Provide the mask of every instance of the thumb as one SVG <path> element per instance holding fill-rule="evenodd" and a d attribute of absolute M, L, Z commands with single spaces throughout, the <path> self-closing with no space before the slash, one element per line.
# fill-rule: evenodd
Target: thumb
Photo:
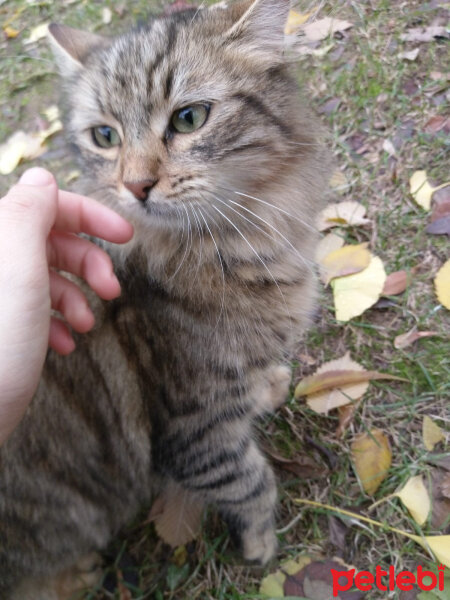
<path fill-rule="evenodd" d="M 13 226 L 20 223 L 22 230 L 29 224 L 33 229 L 35 236 L 37 231 L 46 238 L 55 221 L 57 212 L 58 190 L 56 182 L 52 174 L 44 169 L 36 167 L 28 170 L 23 174 L 19 181 L 0 202 L 0 215 L 3 223 Z"/>

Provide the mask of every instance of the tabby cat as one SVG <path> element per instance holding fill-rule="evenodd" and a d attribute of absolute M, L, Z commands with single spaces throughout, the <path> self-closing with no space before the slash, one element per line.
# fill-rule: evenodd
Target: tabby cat
<path fill-rule="evenodd" d="M 50 350 L 40 385 L 26 416 L 0 452 L 0 599 L 41 600 L 61 598 L 73 591 L 71 577 L 91 567 L 89 554 L 104 547 L 161 486 L 175 484 L 215 506 L 238 537 L 246 560 L 266 563 L 275 553 L 274 514 L 277 496 L 274 475 L 252 437 L 252 419 L 283 400 L 289 381 L 289 370 L 280 364 L 307 322 L 314 296 L 312 261 L 316 236 L 314 224 L 328 176 L 329 162 L 318 123 L 300 96 L 285 53 L 284 27 L 290 0 L 243 0 L 231 4 L 173 13 L 111 40 L 56 24 L 49 28 L 68 97 L 67 130 L 83 171 L 83 192 L 113 207 L 135 225 L 134 239 L 124 247 L 107 245 L 122 285 L 122 297 L 107 304 L 91 295 L 97 325 L 89 335 L 77 337 L 77 351 L 63 359 Z"/>

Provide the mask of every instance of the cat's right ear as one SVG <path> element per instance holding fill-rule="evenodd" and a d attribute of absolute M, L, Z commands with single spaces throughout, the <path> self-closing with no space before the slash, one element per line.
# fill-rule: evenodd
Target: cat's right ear
<path fill-rule="evenodd" d="M 65 77 L 73 75 L 80 71 L 87 56 L 96 48 L 104 48 L 108 43 L 107 38 L 94 34 L 76 29 L 63 25 L 53 23 L 49 25 L 49 37 L 56 60 L 61 74 Z"/>

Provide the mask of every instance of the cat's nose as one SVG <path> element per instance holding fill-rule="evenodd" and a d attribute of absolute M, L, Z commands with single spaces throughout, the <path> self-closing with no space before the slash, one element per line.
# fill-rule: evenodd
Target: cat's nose
<path fill-rule="evenodd" d="M 151 190 L 154 186 L 157 183 L 158 179 L 154 178 L 140 181 L 131 181 L 133 182 L 124 181 L 124 185 L 127 189 L 133 193 L 137 200 L 142 202 L 146 201 Z"/>

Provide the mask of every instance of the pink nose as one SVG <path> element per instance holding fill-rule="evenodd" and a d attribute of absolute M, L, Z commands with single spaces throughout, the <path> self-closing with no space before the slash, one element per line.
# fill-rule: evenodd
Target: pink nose
<path fill-rule="evenodd" d="M 139 201 L 146 201 L 151 190 L 158 181 L 155 177 L 154 179 L 145 179 L 147 180 L 129 182 L 125 181 L 124 185 L 128 190 L 132 192 Z"/>

